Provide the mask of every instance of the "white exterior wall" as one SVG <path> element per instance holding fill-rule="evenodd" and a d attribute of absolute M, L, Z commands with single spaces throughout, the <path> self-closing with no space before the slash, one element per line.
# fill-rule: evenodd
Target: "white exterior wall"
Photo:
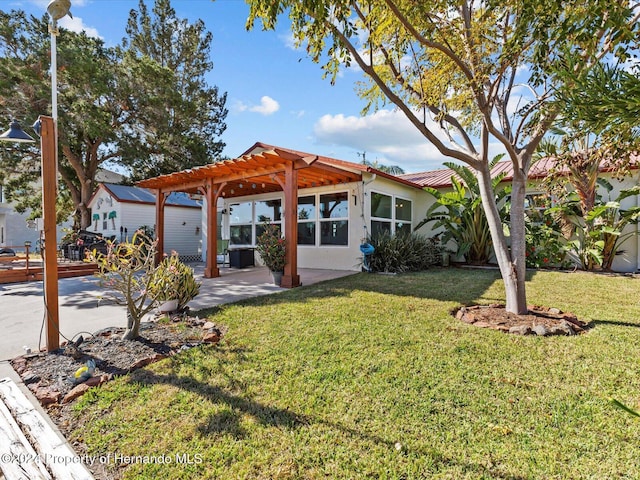
<path fill-rule="evenodd" d="M 331 193 L 346 192 L 349 206 L 348 220 L 349 224 L 348 245 L 320 245 L 318 240 L 319 232 L 316 232 L 316 245 L 298 245 L 298 267 L 358 271 L 361 267 L 362 255 L 360 251 L 360 245 L 367 236 L 370 225 L 370 192 L 374 191 L 407 199 L 412 201 L 412 227 L 416 225 L 423 217 L 426 208 L 425 203 L 428 199 L 426 192 L 400 184 L 390 180 L 365 174 L 365 181 L 341 185 L 325 186 L 299 190 L 298 197 Z M 222 204 L 217 206 L 229 212 L 230 204 L 266 200 L 279 198 L 282 202 L 283 212 L 288 208 L 284 202 L 284 196 L 282 192 L 224 199 Z M 230 232 L 229 213 L 223 215 L 222 226 L 222 238 L 230 238 Z M 203 231 L 203 238 L 206 238 L 206 216 L 203 215 L 202 227 Z M 256 262 L 260 265 L 260 260 L 256 253 Z M 283 229 L 286 217 L 283 213 Z M 202 211 L 207 211 L 205 206 Z"/>
<path fill-rule="evenodd" d="M 139 203 L 121 202 L 113 199 L 110 206 L 106 198 L 110 195 L 102 189 L 99 194 L 95 196 L 89 207 L 92 208 L 92 217 L 95 212 L 101 216 L 96 225 L 93 220 L 89 230 L 99 233 L 106 237 L 113 236 L 119 241 L 130 240 L 137 229 L 146 225 L 155 229 L 155 205 Z M 164 253 L 170 254 L 174 250 L 183 256 L 192 256 L 201 255 L 201 208 L 182 207 L 167 205 L 164 210 L 165 219 L 164 248 Z M 108 218 L 106 228 L 103 223 L 103 214 L 115 211 L 116 215 L 115 222 Z M 126 238 L 120 231 L 121 226 L 127 229 Z M 97 207 L 100 198 L 104 199 L 101 206 Z"/>

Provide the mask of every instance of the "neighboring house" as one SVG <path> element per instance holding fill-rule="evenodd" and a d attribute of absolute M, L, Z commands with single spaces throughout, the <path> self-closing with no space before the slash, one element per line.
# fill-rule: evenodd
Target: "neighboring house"
<path fill-rule="evenodd" d="M 31 242 L 32 248 L 37 248 L 38 243 L 42 226 L 41 219 L 35 220 L 27 220 L 31 212 L 29 210 L 23 213 L 18 213 L 10 202 L 7 202 L 4 196 L 2 185 L 0 185 L 0 247 L 18 247 L 23 246 L 25 242 Z M 96 175 L 96 181 L 121 182 L 125 177 L 117 173 L 103 169 L 99 169 Z M 57 235 L 58 243 L 65 234 L 65 231 L 73 227 L 73 221 L 70 219 L 57 226 Z"/>
<path fill-rule="evenodd" d="M 635 236 L 630 237 L 622 246 L 612 265 L 612 270 L 618 272 L 634 272 L 640 270 L 640 225 L 628 225 L 623 233 L 636 232 Z M 549 200 L 549 196 L 540 185 L 554 164 L 552 159 L 542 159 L 534 164 L 529 173 L 529 183 L 527 191 L 526 208 L 540 209 L 539 199 Z M 424 187 L 428 186 L 440 190 L 450 189 L 452 185 L 450 178 L 456 174 L 450 169 L 440 169 L 431 171 L 399 175 L 404 179 L 420 185 Z M 600 171 L 600 177 L 610 182 L 613 188 L 611 193 L 598 189 L 603 201 L 616 200 L 621 190 L 628 189 L 640 184 L 640 170 L 632 168 L 632 176 L 628 177 L 621 181 L 613 177 L 612 173 L 605 168 Z M 494 177 L 502 173 L 506 174 L 503 182 L 511 182 L 513 175 L 513 166 L 509 160 L 497 163 L 492 172 Z M 621 209 L 640 206 L 640 198 L 635 196 L 624 199 L 621 203 Z M 632 157 L 632 161 L 638 164 L 638 157 Z M 422 209 L 423 217 L 426 212 L 427 206 Z"/>
<path fill-rule="evenodd" d="M 101 183 L 91 199 L 88 205 L 92 212 L 92 225 L 87 229 L 101 234 L 106 237 L 113 237 L 119 241 L 130 240 L 137 229 L 145 225 L 155 230 L 155 195 L 147 189 L 110 183 Z M 164 252 L 168 254 L 175 250 L 183 260 L 199 260 L 201 256 L 201 203 L 190 198 L 187 194 L 177 192 L 170 195 L 166 201 L 165 214 L 165 235 Z"/>

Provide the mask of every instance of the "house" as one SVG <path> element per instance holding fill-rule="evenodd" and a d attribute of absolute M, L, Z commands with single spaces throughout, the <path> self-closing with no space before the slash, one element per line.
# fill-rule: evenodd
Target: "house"
<path fill-rule="evenodd" d="M 436 200 L 422 188 L 429 186 L 440 189 L 450 188 L 452 171 L 447 169 L 397 176 L 386 173 L 365 165 L 316 155 L 258 142 L 237 158 L 140 181 L 138 185 L 154 192 L 156 196 L 156 225 L 164 222 L 163 204 L 167 195 L 178 191 L 203 195 L 203 258 L 206 262 L 205 277 L 220 275 L 213 255 L 207 255 L 207 251 L 217 251 L 218 240 L 228 241 L 230 250 L 248 252 L 250 262 L 254 262 L 253 248 L 265 222 L 279 225 L 284 232 L 288 259 L 282 286 L 292 287 L 298 285 L 297 267 L 345 270 L 359 270 L 362 262 L 361 244 L 369 235 L 381 231 L 393 233 L 412 230 L 423 219 L 428 207 Z M 639 268 L 638 245 L 634 238 L 635 245 L 625 245 L 625 254 L 621 255 L 614 267 L 620 271 L 635 271 Z M 532 170 L 532 194 L 541 191 L 534 186 L 547 174 L 546 166 L 541 164 Z M 496 166 L 496 173 L 504 170 L 508 182 L 510 162 L 502 162 Z M 418 231 L 428 236 L 434 235 L 428 224 Z M 218 232 L 209 238 L 207 231 Z M 619 189 L 631 185 L 620 184 Z M 215 209 L 209 209 L 208 205 L 216 205 Z"/>
<path fill-rule="evenodd" d="M 299 285 L 297 267 L 348 270 L 360 270 L 362 261 L 361 244 L 368 234 L 383 230 L 393 233 L 412 229 L 421 219 L 427 204 L 434 201 L 417 183 L 382 172 L 366 165 L 339 160 L 261 143 L 257 143 L 237 158 L 140 181 L 139 186 L 156 191 L 156 223 L 163 223 L 163 200 L 169 193 L 178 191 L 203 194 L 205 218 L 202 231 L 220 231 L 220 238 L 228 240 L 230 251 L 246 251 L 253 258 L 253 248 L 265 222 L 279 225 L 285 234 L 288 259 L 282 286 L 290 287 Z M 207 236 L 203 240 L 203 253 L 206 263 L 205 276 L 219 276 L 214 254 L 208 256 L 207 251 L 217 251 L 218 235 Z M 207 205 L 216 205 L 217 215 Z"/>
<path fill-rule="evenodd" d="M 633 233 L 623 244 L 612 265 L 612 270 L 616 272 L 640 272 L 640 226 L 631 224 L 626 227 L 622 235 Z M 538 199 L 543 199 L 548 204 L 549 196 L 542 187 L 542 182 L 547 176 L 554 163 L 552 158 L 544 158 L 534 164 L 529 173 L 529 184 L 527 190 L 526 207 L 539 210 L 543 208 L 539 203 Z M 600 187 L 598 191 L 604 201 L 615 200 L 622 190 L 629 189 L 640 184 L 640 171 L 637 167 L 640 160 L 637 155 L 631 158 L 632 174 L 621 180 L 614 177 L 613 172 L 605 166 L 601 168 L 599 176 L 608 181 L 614 189 L 609 193 Z M 436 170 L 401 175 L 400 177 L 424 187 L 428 186 L 440 190 L 451 189 L 451 177 L 456 176 L 453 170 L 444 168 Z M 505 174 L 503 182 L 510 182 L 513 177 L 513 166 L 511 161 L 503 161 L 496 164 L 492 172 L 492 178 L 500 174 Z M 621 209 L 625 209 L 640 206 L 640 198 L 636 196 L 631 196 L 621 200 Z M 425 207 L 423 213 L 427 211 Z"/>
<path fill-rule="evenodd" d="M 136 230 L 144 226 L 155 229 L 155 197 L 153 192 L 143 188 L 110 183 L 100 183 L 88 205 L 92 212 L 92 223 L 89 229 L 106 237 L 113 237 L 119 241 L 130 240 Z M 165 238 L 165 252 L 169 253 L 173 250 L 177 251 L 183 260 L 198 260 L 202 257 L 201 248 L 201 203 L 191 198 L 185 193 L 176 192 L 168 197 L 166 203 L 166 217 L 164 234 Z"/>

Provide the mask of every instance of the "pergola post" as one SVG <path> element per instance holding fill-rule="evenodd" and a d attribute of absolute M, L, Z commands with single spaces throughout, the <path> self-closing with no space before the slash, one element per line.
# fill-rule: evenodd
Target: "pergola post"
<path fill-rule="evenodd" d="M 206 264 L 204 274 L 204 278 L 213 278 L 221 276 L 217 265 L 217 197 L 213 182 L 210 179 L 205 186 L 205 193 L 207 204 L 207 247 Z"/>
<path fill-rule="evenodd" d="M 156 209 L 155 234 L 157 242 L 156 247 L 156 257 L 155 259 L 157 265 L 162 261 L 164 253 L 164 210 L 166 201 L 168 194 L 161 191 L 162 190 L 156 190 Z"/>
<path fill-rule="evenodd" d="M 298 206 L 298 171 L 294 167 L 293 162 L 287 162 L 285 169 L 284 196 L 285 198 L 285 240 L 286 262 L 281 283 L 282 288 L 292 288 L 300 285 L 300 279 L 297 269 L 297 234 Z"/>

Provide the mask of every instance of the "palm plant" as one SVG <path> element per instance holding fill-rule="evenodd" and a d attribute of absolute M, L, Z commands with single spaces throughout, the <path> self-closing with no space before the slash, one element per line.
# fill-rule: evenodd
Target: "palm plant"
<path fill-rule="evenodd" d="M 436 202 L 429 207 L 424 219 L 415 227 L 415 231 L 427 223 L 433 222 L 433 229 L 443 228 L 441 243 L 446 246 L 450 241 L 454 241 L 457 246 L 456 256 L 465 256 L 466 262 L 474 264 L 487 264 L 492 256 L 493 246 L 488 223 L 483 210 L 478 180 L 471 168 L 445 161 L 446 166 L 455 172 L 456 176 L 451 176 L 452 191 L 442 192 L 430 187 L 425 187 L 426 191 L 435 197 Z M 499 212 L 504 220 L 507 214 L 507 209 L 504 201 L 510 192 L 510 187 L 506 185 L 500 185 L 505 176 L 503 172 L 492 179 L 492 187 L 496 194 L 496 203 L 503 206 Z M 492 169 L 502 156 L 496 156 L 490 164 Z"/>

